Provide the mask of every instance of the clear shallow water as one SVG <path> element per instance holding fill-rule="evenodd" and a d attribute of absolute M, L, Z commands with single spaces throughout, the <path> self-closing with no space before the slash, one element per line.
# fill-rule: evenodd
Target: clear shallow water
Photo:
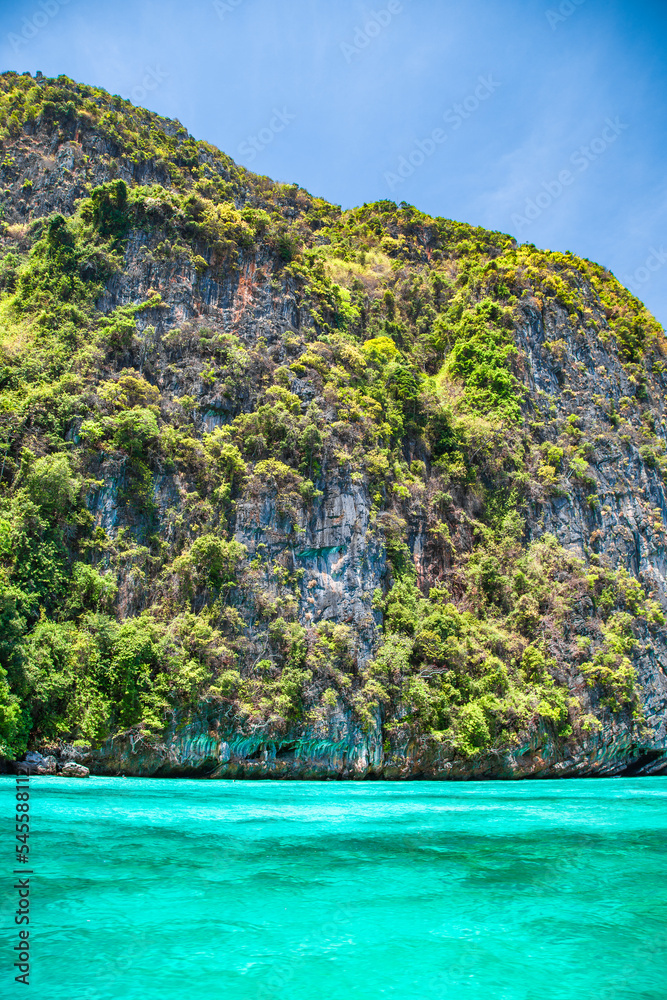
<path fill-rule="evenodd" d="M 507 783 L 341 783 L 215 782 L 93 778 L 84 780 L 38 777 L 31 779 L 33 889 L 31 931 L 33 958 L 30 990 L 13 982 L 6 948 L 0 974 L 11 995 L 54 1000 L 349 1000 L 383 998 L 406 1000 L 664 1000 L 667 996 L 667 778 Z M 11 860 L 13 777 L 0 777 L 3 856 Z"/>

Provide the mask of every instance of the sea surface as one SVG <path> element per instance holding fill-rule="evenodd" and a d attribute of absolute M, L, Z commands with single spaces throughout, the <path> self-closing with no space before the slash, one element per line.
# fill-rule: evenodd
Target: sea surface
<path fill-rule="evenodd" d="M 664 1000 L 667 996 L 667 778 L 473 783 L 375 783 L 255 782 L 39 777 L 31 778 L 31 986 L 15 984 L 10 955 L 13 944 L 13 777 L 0 777 L 4 912 L 0 996 L 52 1000 L 446 1000 Z"/>

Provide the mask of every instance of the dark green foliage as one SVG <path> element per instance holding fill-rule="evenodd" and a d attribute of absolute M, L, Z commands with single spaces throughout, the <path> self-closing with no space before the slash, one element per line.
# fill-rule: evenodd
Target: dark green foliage
<path fill-rule="evenodd" d="M 445 366 L 445 371 L 450 377 L 463 380 L 465 387 L 465 397 L 467 406 L 472 412 L 484 414 L 496 414 L 509 421 L 515 422 L 521 418 L 517 380 L 510 370 L 510 358 L 517 353 L 511 331 L 501 324 L 503 312 L 491 302 L 485 301 L 476 306 L 474 311 L 465 312 L 458 322 L 452 337 L 453 345 Z"/>
<path fill-rule="evenodd" d="M 114 419 L 114 444 L 128 453 L 132 457 L 143 455 L 151 444 L 155 444 L 159 435 L 159 429 L 155 414 L 151 410 L 141 407 L 135 407 L 130 410 L 123 411 Z"/>
<path fill-rule="evenodd" d="M 127 212 L 128 191 L 127 186 L 123 180 L 117 180 L 108 184 L 94 188 L 91 194 L 93 224 L 102 238 L 111 236 L 118 237 L 123 235 L 127 228 L 129 223 Z"/>
<path fill-rule="evenodd" d="M 65 533 L 75 529 L 81 484 L 72 474 L 70 465 L 65 455 L 59 454 L 47 456 L 36 460 L 31 452 L 25 451 L 18 480 L 21 485 L 12 498 L 0 505 L 0 562 L 9 574 L 9 579 L 19 587 L 26 600 L 39 601 L 45 608 L 54 609 L 62 599 L 68 587 L 69 567 L 68 551 L 65 542 Z"/>

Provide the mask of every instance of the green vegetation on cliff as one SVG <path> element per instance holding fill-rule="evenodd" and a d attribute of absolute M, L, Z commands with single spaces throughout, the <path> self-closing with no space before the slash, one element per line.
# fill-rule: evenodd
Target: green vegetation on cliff
<path fill-rule="evenodd" d="M 624 567 L 612 569 L 592 532 L 584 561 L 538 527 L 541 510 L 555 498 L 575 498 L 594 514 L 602 505 L 592 459 L 611 447 L 641 460 L 658 484 L 666 468 L 664 422 L 652 396 L 666 364 L 663 331 L 638 301 L 598 265 L 385 201 L 345 212 L 299 189 L 250 174 L 179 126 L 92 87 L 7 73 L 0 78 L 0 128 L 5 219 L 0 244 L 0 734 L 6 755 L 60 740 L 98 742 L 119 732 L 157 732 L 171 719 L 210 705 L 245 734 L 328 733 L 337 711 L 349 712 L 364 730 L 379 724 L 389 757 L 417 739 L 465 756 L 518 744 L 537 728 L 564 742 L 595 730 L 601 721 L 572 686 L 575 673 L 595 692 L 600 710 L 641 720 L 633 656 L 645 636 L 665 622 L 659 604 Z M 313 586 L 299 560 L 322 560 L 343 546 L 316 547 L 307 530 L 336 483 L 368 496 L 369 536 L 387 563 L 367 601 L 370 624 L 311 614 Z M 618 361 L 628 392 L 605 391 L 592 400 L 569 378 L 566 339 L 540 336 L 569 412 L 531 378 L 525 336 L 548 327 L 584 346 L 592 338 Z M 257 510 L 253 552 L 238 538 L 241 503 Z M 268 503 L 285 538 L 279 552 L 262 526 L 261 511 Z M 270 343 L 252 309 L 260 297 L 281 333 Z M 173 285 L 191 289 L 190 306 L 175 305 Z M 596 406 L 596 435 L 582 413 Z M 70 166 L 55 165 L 57 150 L 67 150 Z"/>

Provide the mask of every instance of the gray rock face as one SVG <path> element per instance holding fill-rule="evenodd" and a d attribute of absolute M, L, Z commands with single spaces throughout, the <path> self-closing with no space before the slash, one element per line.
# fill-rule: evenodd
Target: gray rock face
<path fill-rule="evenodd" d="M 597 502 L 591 507 L 582 490 L 571 489 L 568 494 L 536 507 L 528 526 L 533 537 L 550 530 L 564 546 L 585 558 L 589 552 L 602 552 L 614 567 L 622 565 L 658 594 L 664 605 L 667 601 L 667 533 L 662 522 L 667 516 L 665 488 L 658 470 L 648 465 L 633 440 L 620 440 L 611 433 L 619 416 L 627 423 L 634 419 L 636 380 L 619 361 L 618 355 L 591 330 L 584 339 L 574 331 L 565 311 L 555 306 L 546 316 L 530 312 L 525 326 L 517 331 L 517 344 L 522 349 L 526 365 L 524 378 L 543 414 L 554 408 L 563 419 L 576 415 L 581 438 L 597 440 L 597 449 L 588 459 L 596 482 Z M 651 411 L 655 416 L 655 434 L 667 440 L 664 418 L 667 381 L 663 372 L 656 370 L 650 400 Z M 544 346 L 556 344 L 567 361 L 559 361 L 555 353 Z"/>
<path fill-rule="evenodd" d="M 47 773 L 46 769 L 48 766 L 46 760 L 41 753 L 34 751 L 28 751 L 25 755 L 24 759 L 15 763 L 14 770 L 20 774 L 32 774 Z"/>
<path fill-rule="evenodd" d="M 40 753 L 35 751 L 28 751 L 25 756 L 24 760 L 16 762 L 14 768 L 17 773 L 42 775 L 45 774 L 55 774 L 57 769 L 57 764 L 55 756 L 44 756 Z"/>
<path fill-rule="evenodd" d="M 414 744 L 391 756 L 383 751 L 380 724 L 365 733 L 350 715 L 341 715 L 325 740 L 321 733 L 296 732 L 278 742 L 245 739 L 232 731 L 225 740 L 214 730 L 207 730 L 204 718 L 171 728 L 158 739 L 148 737 L 132 744 L 124 739 L 111 740 L 95 753 L 94 773 L 102 775 L 133 775 L 147 777 L 205 777 L 214 779 L 379 780 L 467 780 L 634 776 L 667 774 L 667 758 L 658 745 L 648 748 L 628 738 L 626 727 L 608 713 L 599 732 L 577 747 L 558 747 L 545 731 L 537 731 L 529 742 L 510 751 L 482 753 L 466 760 L 452 759 Z"/>
<path fill-rule="evenodd" d="M 310 624 L 326 621 L 352 624 L 362 639 L 360 657 L 367 660 L 377 640 L 381 616 L 371 608 L 374 589 L 381 587 L 386 571 L 386 553 L 370 523 L 370 499 L 363 485 L 332 478 L 326 482 L 324 496 L 310 511 L 302 509 L 296 535 L 277 509 L 275 501 L 265 497 L 258 503 L 251 498 L 237 504 L 235 539 L 247 547 L 250 558 L 255 556 L 258 544 L 265 546 L 265 555 L 271 559 L 288 552 L 287 570 L 304 570 L 299 605 L 300 619 Z"/>

